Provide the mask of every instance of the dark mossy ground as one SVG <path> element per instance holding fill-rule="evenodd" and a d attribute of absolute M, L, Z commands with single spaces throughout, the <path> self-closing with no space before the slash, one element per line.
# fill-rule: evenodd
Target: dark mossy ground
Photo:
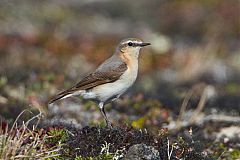
<path fill-rule="evenodd" d="M 106 153 L 113 157 L 117 154 L 124 156 L 127 152 L 130 147 L 136 144 L 145 144 L 154 147 L 159 153 L 161 159 L 168 159 L 169 153 L 172 148 L 171 159 L 176 160 L 182 158 L 189 160 L 193 159 L 194 160 L 212 159 L 215 156 L 212 154 L 207 154 L 202 145 L 199 141 L 195 141 L 194 139 L 188 140 L 182 137 L 174 138 L 170 135 L 166 129 L 159 130 L 159 134 L 155 135 L 145 129 L 141 130 L 130 127 L 118 127 L 110 128 L 95 126 L 97 127 L 91 127 L 87 126 L 80 129 L 73 126 L 73 124 L 62 124 L 61 125 L 47 126 L 43 127 L 45 133 L 52 136 L 46 141 L 46 145 L 48 145 L 51 147 L 58 144 L 59 142 L 63 142 L 63 147 L 60 151 L 61 155 L 59 158 L 64 158 L 73 159 L 77 157 L 85 158 L 96 157 L 106 156 Z M 106 150 L 103 150 L 104 147 L 110 147 Z"/>
<path fill-rule="evenodd" d="M 207 140 L 195 130 L 205 130 L 193 126 L 188 132 L 182 130 L 175 132 L 169 132 L 168 129 L 162 129 L 158 130 L 158 134 L 155 134 L 148 130 L 144 129 L 134 129 L 133 127 L 121 126 L 116 126 L 112 128 L 97 126 L 89 126 L 81 127 L 71 123 L 61 122 L 60 120 L 56 120 L 52 123 L 41 118 L 39 122 L 33 121 L 27 126 L 30 130 L 27 134 L 25 130 L 26 128 L 20 124 L 16 125 L 19 127 L 10 128 L 5 120 L 1 122 L 1 134 L 16 137 L 16 134 L 23 134 L 21 139 L 22 143 L 19 151 L 26 146 L 33 145 L 33 150 L 38 153 L 44 152 L 44 154 L 48 153 L 49 155 L 41 158 L 52 160 L 50 159 L 72 159 L 76 160 L 105 159 L 124 159 L 126 154 L 129 156 L 128 150 L 136 144 L 143 144 L 154 148 L 158 153 L 160 159 L 167 159 L 176 160 L 180 159 L 193 160 L 212 160 L 221 158 L 222 159 L 236 159 L 240 156 L 240 152 L 238 148 L 239 140 L 237 137 L 227 142 L 223 139 L 217 142 L 213 140 Z M 38 124 L 37 128 L 31 129 L 31 128 L 37 124 Z M 38 147 L 34 148 L 38 143 L 42 144 Z M 2 147 L 6 146 L 4 141 Z M 228 148 L 234 148 L 231 150 Z"/>

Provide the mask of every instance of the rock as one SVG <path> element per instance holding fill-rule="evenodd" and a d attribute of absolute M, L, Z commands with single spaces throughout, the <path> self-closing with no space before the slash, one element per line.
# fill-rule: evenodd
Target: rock
<path fill-rule="evenodd" d="M 160 160 L 159 152 L 153 147 L 152 146 L 148 146 L 145 144 L 138 144 L 131 146 L 128 151 L 125 157 L 124 156 L 124 160 Z"/>

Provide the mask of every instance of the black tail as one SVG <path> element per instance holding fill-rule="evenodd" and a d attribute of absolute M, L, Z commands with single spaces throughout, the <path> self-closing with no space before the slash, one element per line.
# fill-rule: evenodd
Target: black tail
<path fill-rule="evenodd" d="M 60 93 L 51 99 L 49 100 L 48 104 L 50 104 L 54 103 L 54 102 L 59 100 L 68 95 L 72 93 L 73 92 L 71 92 L 67 90 L 68 91 L 64 91 Z"/>

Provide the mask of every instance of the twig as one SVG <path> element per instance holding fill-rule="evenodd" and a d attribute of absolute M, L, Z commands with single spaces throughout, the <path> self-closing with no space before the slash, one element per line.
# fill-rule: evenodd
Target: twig
<path fill-rule="evenodd" d="M 206 103 L 208 91 L 209 90 L 209 86 L 208 86 L 206 87 L 205 87 L 201 96 L 200 100 L 196 109 L 192 115 L 189 121 L 191 121 L 188 123 L 193 124 L 195 122 L 198 116 L 202 111 Z"/>
<path fill-rule="evenodd" d="M 170 160 L 172 155 L 173 150 L 173 146 L 171 146 L 171 152 L 170 149 L 170 142 L 168 138 L 167 137 L 168 143 L 167 142 L 168 146 L 168 153 L 167 151 L 168 155 L 168 160 Z"/>
<path fill-rule="evenodd" d="M 213 121 L 218 122 L 227 122 L 240 123 L 240 117 L 233 116 L 221 115 L 207 115 L 209 116 L 205 116 L 203 120 L 203 124 L 205 122 Z"/>
<path fill-rule="evenodd" d="M 185 116 L 187 105 L 189 101 L 190 100 L 193 93 L 192 89 L 188 91 L 185 98 L 184 99 L 184 100 L 180 109 L 180 111 L 176 124 L 176 128 L 181 128 L 182 123 L 183 119 L 184 115 Z"/>

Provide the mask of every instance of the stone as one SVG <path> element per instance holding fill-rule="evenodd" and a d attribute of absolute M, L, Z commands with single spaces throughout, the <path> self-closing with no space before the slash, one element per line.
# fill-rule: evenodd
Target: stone
<path fill-rule="evenodd" d="M 159 154 L 158 150 L 157 150 L 153 147 L 152 146 L 148 146 L 145 144 L 137 144 L 132 146 L 131 146 L 128 151 L 124 158 L 124 160 L 161 160 Z"/>

